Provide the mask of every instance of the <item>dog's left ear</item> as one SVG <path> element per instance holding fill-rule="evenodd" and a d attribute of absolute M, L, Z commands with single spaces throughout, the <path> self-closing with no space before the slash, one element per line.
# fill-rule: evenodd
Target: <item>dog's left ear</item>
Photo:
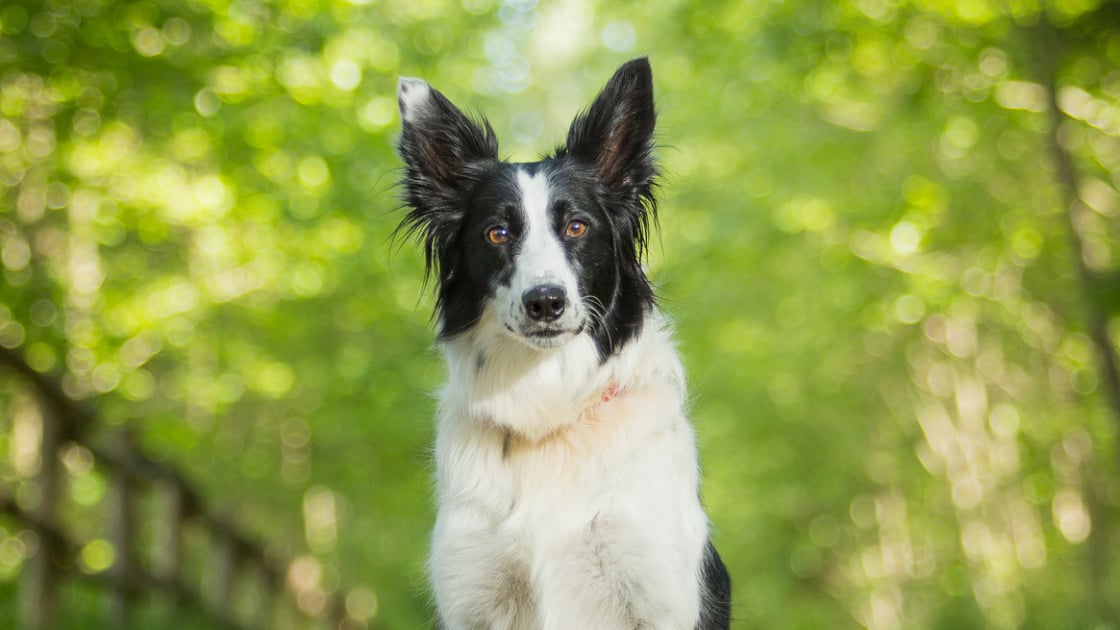
<path fill-rule="evenodd" d="M 618 69 L 587 111 L 573 121 L 567 137 L 566 153 L 596 166 L 600 177 L 611 190 L 648 198 L 656 171 L 653 158 L 653 135 L 656 118 L 653 99 L 652 73 L 648 59 L 644 57 L 629 61 Z"/>

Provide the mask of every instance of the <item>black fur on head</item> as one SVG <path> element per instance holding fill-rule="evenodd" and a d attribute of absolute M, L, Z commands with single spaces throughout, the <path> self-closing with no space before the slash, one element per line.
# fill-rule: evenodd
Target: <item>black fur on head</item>
<path fill-rule="evenodd" d="M 399 94 L 402 118 L 400 153 L 406 168 L 402 183 L 409 211 L 400 228 L 423 239 L 428 273 L 438 276 L 437 307 L 441 337 L 450 338 L 472 328 L 500 286 L 509 286 L 521 244 L 516 239 L 525 219 L 518 195 L 518 173 L 546 178 L 553 205 L 547 210 L 559 236 L 573 217 L 591 224 L 591 237 L 570 241 L 558 236 L 573 273 L 578 277 L 579 299 L 595 304 L 597 315 L 586 325 L 604 359 L 639 332 L 655 296 L 641 266 L 655 214 L 654 112 L 652 78 L 649 62 L 643 57 L 621 65 L 587 111 L 575 117 L 564 145 L 548 158 L 526 165 L 499 161 L 497 141 L 489 123 L 470 120 L 435 89 L 417 79 L 402 79 Z M 508 247 L 495 247 L 481 238 L 487 227 L 498 224 L 510 228 L 512 239 Z"/>

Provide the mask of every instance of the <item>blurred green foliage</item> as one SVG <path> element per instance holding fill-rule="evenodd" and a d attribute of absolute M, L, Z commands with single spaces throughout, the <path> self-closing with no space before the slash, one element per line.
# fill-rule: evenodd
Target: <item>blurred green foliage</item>
<path fill-rule="evenodd" d="M 5 0 L 0 12 L 0 346 L 19 349 L 37 371 L 61 376 L 67 394 L 94 402 L 107 422 L 133 428 L 151 452 L 187 469 L 214 500 L 282 551 L 312 560 L 324 589 L 353 588 L 351 600 L 375 627 L 420 628 L 429 622 L 422 565 L 432 514 L 429 489 L 432 400 L 442 369 L 432 344 L 419 254 L 389 237 L 398 219 L 396 76 L 423 76 L 462 106 L 488 114 L 512 159 L 529 159 L 551 147 L 619 62 L 650 54 L 658 95 L 664 178 L 660 239 L 650 264 L 689 366 L 715 540 L 731 569 L 742 628 L 1117 628 L 1118 422 L 1085 321 L 1094 308 L 1111 315 L 1112 339 L 1120 338 L 1120 10 L 1096 0 L 890 0 L 609 3 L 598 0 Z M 0 482 L 21 501 L 34 494 L 34 404 L 22 382 L 5 377 L 0 390 Z M 74 529 L 93 538 L 105 483 L 89 467 L 67 464 Z M 1049 68 L 1054 69 L 1065 122 L 1057 136 L 1080 176 L 1075 208 L 1068 208 L 1048 143 Z M 0 526 L 0 609 L 9 609 L 26 553 L 17 528 Z M 1085 246 L 1079 262 L 1070 246 L 1070 225 Z"/>

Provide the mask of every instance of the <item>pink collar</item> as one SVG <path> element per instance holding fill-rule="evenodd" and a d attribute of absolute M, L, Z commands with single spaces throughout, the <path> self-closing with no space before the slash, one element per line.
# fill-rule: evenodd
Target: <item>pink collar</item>
<path fill-rule="evenodd" d="M 617 383 L 612 381 L 602 392 L 597 403 L 600 405 L 605 404 L 616 398 L 621 392 L 621 388 Z"/>

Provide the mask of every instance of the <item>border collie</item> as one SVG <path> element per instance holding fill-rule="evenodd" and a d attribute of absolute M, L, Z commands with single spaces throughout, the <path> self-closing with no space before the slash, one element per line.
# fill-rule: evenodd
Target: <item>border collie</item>
<path fill-rule="evenodd" d="M 700 502 L 698 461 L 693 431 L 685 413 L 687 399 L 683 367 L 642 266 L 651 224 L 655 220 L 653 140 L 655 116 L 650 65 L 643 57 L 620 67 L 587 111 L 573 121 L 564 146 L 539 162 L 512 163 L 501 160 L 494 131 L 486 121 L 474 122 L 422 79 L 401 78 L 398 93 L 402 124 L 399 150 L 406 167 L 402 184 L 409 210 L 400 227 L 422 241 L 429 273 L 437 278 L 436 327 L 448 367 L 448 382 L 441 392 L 435 453 L 438 512 L 431 543 L 429 568 L 441 629 L 552 630 L 716 629 L 730 626 L 730 578 L 709 538 L 709 524 Z"/>

